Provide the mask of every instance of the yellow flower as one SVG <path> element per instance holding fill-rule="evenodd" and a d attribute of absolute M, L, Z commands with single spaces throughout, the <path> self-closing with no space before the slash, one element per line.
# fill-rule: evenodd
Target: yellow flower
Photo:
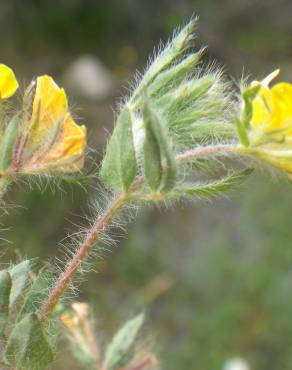
<path fill-rule="evenodd" d="M 253 83 L 252 85 L 259 84 L 260 88 L 252 103 L 252 114 L 249 131 L 248 130 L 249 144 L 248 151 L 253 154 L 275 166 L 289 173 L 292 173 L 292 84 L 284 82 L 279 83 L 270 88 L 269 85 L 274 78 L 278 76 L 280 70 L 276 70 L 262 81 Z"/>
<path fill-rule="evenodd" d="M 279 71 L 273 73 L 260 83 L 261 85 L 259 92 L 253 101 L 253 113 L 251 123 L 251 144 L 254 145 L 262 144 L 266 142 L 292 143 L 292 85 L 288 83 L 279 83 L 270 88 L 269 89 L 269 84 L 277 75 Z"/>
<path fill-rule="evenodd" d="M 0 64 L 0 99 L 6 99 L 10 97 L 15 93 L 19 86 L 14 74 L 14 73 L 10 68 L 3 64 Z"/>
<path fill-rule="evenodd" d="M 57 85 L 51 77 L 45 75 L 37 78 L 35 94 L 32 109 L 32 113 L 28 125 L 29 129 L 28 148 L 29 158 L 25 160 L 22 168 L 22 172 L 35 172 L 52 171 L 73 172 L 81 169 L 84 161 L 84 153 L 86 145 L 86 130 L 85 126 L 80 126 L 75 123 L 68 109 L 68 104 L 66 95 L 64 90 Z"/>

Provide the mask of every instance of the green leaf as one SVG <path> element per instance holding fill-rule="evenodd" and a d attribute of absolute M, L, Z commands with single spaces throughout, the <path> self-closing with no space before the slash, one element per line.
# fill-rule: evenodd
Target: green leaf
<path fill-rule="evenodd" d="M 127 322 L 116 334 L 108 346 L 106 351 L 105 358 L 104 366 L 106 370 L 111 370 L 115 369 L 119 366 L 123 366 L 123 362 L 128 359 L 131 355 L 132 350 L 139 331 L 144 321 L 144 314 L 140 314 Z"/>
<path fill-rule="evenodd" d="M 246 128 L 242 122 L 238 119 L 236 119 L 236 126 L 239 139 L 241 143 L 242 144 L 246 147 L 250 146 L 249 145 L 249 139 Z"/>
<path fill-rule="evenodd" d="M 20 263 L 12 267 L 9 271 L 10 274 L 12 279 L 12 286 L 10 296 L 10 307 L 13 309 L 18 302 L 23 296 L 24 291 L 27 286 L 29 279 L 29 274 L 31 270 L 32 264 L 30 260 L 25 260 Z"/>
<path fill-rule="evenodd" d="M 192 19 L 166 46 L 158 55 L 151 64 L 141 81 L 138 87 L 134 93 L 131 102 L 132 102 L 137 98 L 144 89 L 148 87 L 151 82 L 163 71 L 173 64 L 177 59 L 181 57 L 186 50 L 191 46 L 194 39 L 194 31 L 197 25 L 197 19 Z"/>
<path fill-rule="evenodd" d="M 243 90 L 242 95 L 244 102 L 244 106 L 242 116 L 242 122 L 245 128 L 249 130 L 250 124 L 250 122 L 252 118 L 253 112 L 253 101 L 256 97 L 261 87 L 259 83 L 247 88 Z"/>
<path fill-rule="evenodd" d="M 158 100 L 156 104 L 161 107 L 164 111 L 174 112 L 174 118 L 175 116 L 175 112 L 181 112 L 189 107 L 193 111 L 199 110 L 198 109 L 195 104 L 196 100 L 203 96 L 207 96 L 208 91 L 214 86 L 218 77 L 214 74 L 209 74 L 205 76 L 200 78 L 190 80 L 183 83 L 173 89 L 168 93 L 164 95 Z M 184 118 L 184 115 L 180 113 L 181 117 Z"/>
<path fill-rule="evenodd" d="M 12 285 L 12 280 L 10 275 L 8 271 L 2 270 L 4 271 L 0 271 L 0 336 L 3 336 L 4 334 L 8 319 L 9 313 L 9 298 Z"/>
<path fill-rule="evenodd" d="M 14 116 L 9 123 L 5 131 L 1 141 L 0 150 L 0 172 L 4 171 L 8 168 L 11 163 L 14 147 L 18 132 L 19 120 L 18 116 Z"/>
<path fill-rule="evenodd" d="M 198 52 L 192 54 L 188 56 L 179 63 L 159 74 L 149 86 L 148 90 L 149 96 L 162 95 L 166 93 L 170 89 L 182 82 L 193 70 L 194 68 L 200 60 L 202 56 L 205 49 L 203 49 Z"/>
<path fill-rule="evenodd" d="M 161 157 L 159 144 L 149 125 L 145 125 L 145 139 L 143 147 L 144 161 L 144 174 L 147 181 L 151 189 L 155 192 L 159 187 L 161 182 L 162 172 Z"/>
<path fill-rule="evenodd" d="M 23 317 L 30 313 L 36 313 L 41 307 L 50 290 L 52 281 L 54 276 L 52 272 L 48 271 L 40 271 L 36 279 L 26 294 L 23 304 L 21 308 L 17 317 L 17 322 L 23 319 Z"/>
<path fill-rule="evenodd" d="M 51 364 L 55 357 L 54 353 L 45 336 L 42 328 L 35 314 L 29 314 L 22 319 L 14 328 L 8 340 L 4 354 L 4 358 L 7 364 L 20 370 L 45 370 Z"/>
<path fill-rule="evenodd" d="M 193 146 L 195 142 L 208 143 L 220 140 L 222 138 L 234 137 L 234 125 L 228 124 L 227 103 L 226 97 L 223 92 L 223 85 L 219 73 L 209 73 L 200 78 L 196 77 L 187 81 L 183 81 L 179 86 L 175 86 L 165 94 L 156 98 L 153 102 L 165 120 L 169 132 L 171 132 L 173 139 L 178 147 L 184 148 L 188 146 Z"/>
<path fill-rule="evenodd" d="M 105 184 L 113 188 L 120 189 L 127 191 L 136 176 L 137 170 L 137 166 L 132 129 L 132 119 L 130 110 L 128 108 L 124 108 L 118 117 L 116 125 L 107 147 L 106 153 L 102 163 L 100 175 Z"/>
<path fill-rule="evenodd" d="M 43 329 L 46 338 L 54 353 L 57 345 L 60 334 L 60 324 L 56 318 L 57 314 L 56 309 L 48 318 L 46 325 Z"/>
<path fill-rule="evenodd" d="M 232 139 L 236 138 L 236 130 L 235 125 L 226 122 L 218 121 L 217 122 L 215 117 L 213 121 L 194 121 L 193 124 L 185 125 L 177 125 L 174 130 L 176 133 L 177 142 L 182 144 L 182 148 L 190 146 L 192 147 L 199 144 L 200 145 L 211 145 L 215 143 L 220 143 L 224 141 L 229 141 Z"/>
<path fill-rule="evenodd" d="M 159 187 L 161 192 L 167 192 L 174 186 L 176 178 L 176 164 L 174 154 L 171 145 L 170 139 L 165 131 L 165 128 L 158 115 L 152 108 L 146 95 L 144 96 L 145 101 L 142 110 L 142 114 L 145 130 L 145 140 L 143 149 L 144 161 L 144 172 L 147 182 L 153 191 L 156 191 Z"/>
<path fill-rule="evenodd" d="M 204 184 L 198 184 L 192 185 L 188 187 L 183 187 L 175 189 L 171 192 L 170 196 L 173 197 L 183 196 L 194 197 L 203 197 L 210 198 L 215 197 L 241 184 L 254 170 L 249 168 L 242 171 L 233 173 L 232 174 L 221 179 L 220 180 Z"/>

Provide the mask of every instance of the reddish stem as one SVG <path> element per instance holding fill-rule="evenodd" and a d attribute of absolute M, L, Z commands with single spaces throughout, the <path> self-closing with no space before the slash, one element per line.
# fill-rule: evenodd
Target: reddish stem
<path fill-rule="evenodd" d="M 65 290 L 77 271 L 80 266 L 83 262 L 88 256 L 100 235 L 103 233 L 108 225 L 112 220 L 117 211 L 120 209 L 125 202 L 125 198 L 124 195 L 120 195 L 112 201 L 108 208 L 105 212 L 97 221 L 85 236 L 83 240 L 75 254 L 71 260 L 69 261 L 64 270 L 59 277 L 56 283 L 47 300 L 44 305 L 40 314 L 40 322 L 45 323 L 49 314 L 54 308 Z"/>

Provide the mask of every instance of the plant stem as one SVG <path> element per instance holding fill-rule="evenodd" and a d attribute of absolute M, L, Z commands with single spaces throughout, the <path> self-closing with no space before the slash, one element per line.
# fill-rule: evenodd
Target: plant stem
<path fill-rule="evenodd" d="M 205 146 L 197 147 L 193 149 L 186 151 L 178 155 L 177 155 L 176 159 L 178 163 L 188 161 L 198 157 L 204 157 L 213 155 L 224 154 L 233 152 L 237 152 L 236 151 L 238 147 L 237 145 L 229 144 L 221 144 L 219 145 L 209 146 Z"/>
<path fill-rule="evenodd" d="M 87 233 L 72 258 L 67 264 L 64 271 L 60 275 L 57 280 L 43 307 L 39 316 L 41 324 L 45 324 L 49 314 L 53 311 L 56 305 L 78 270 L 81 265 L 86 259 L 94 246 L 107 227 L 111 222 L 118 211 L 127 203 L 133 200 L 158 200 L 162 197 L 150 195 L 143 198 L 136 196 L 133 193 L 141 188 L 144 183 L 144 179 L 141 175 L 131 187 L 128 194 L 125 193 L 119 194 L 114 198 L 106 210 L 97 220 Z M 184 162 L 199 157 L 203 157 L 211 155 L 228 153 L 236 151 L 237 147 L 236 145 L 218 145 L 214 146 L 198 147 L 180 154 L 176 158 L 178 163 Z"/>
<path fill-rule="evenodd" d="M 48 316 L 53 310 L 74 276 L 81 264 L 85 261 L 96 242 L 104 231 L 120 208 L 127 202 L 127 197 L 125 194 L 121 194 L 114 198 L 113 200 L 106 210 L 98 219 L 92 227 L 88 231 L 76 252 L 72 258 L 67 264 L 64 271 L 60 275 L 48 298 L 43 307 L 40 316 L 40 322 L 45 323 Z"/>

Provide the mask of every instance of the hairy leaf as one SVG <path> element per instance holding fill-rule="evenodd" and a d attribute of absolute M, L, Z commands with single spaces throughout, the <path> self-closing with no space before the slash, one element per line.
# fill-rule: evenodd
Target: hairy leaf
<path fill-rule="evenodd" d="M 174 63 L 177 59 L 181 57 L 186 50 L 191 46 L 194 39 L 194 31 L 196 27 L 197 23 L 197 19 L 192 19 L 166 46 L 157 56 L 151 64 L 133 95 L 132 101 L 136 99 L 140 95 L 141 91 L 148 87 L 151 82 L 162 72 Z"/>
<path fill-rule="evenodd" d="M 9 311 L 9 301 L 10 293 L 12 285 L 12 280 L 10 275 L 8 271 L 2 270 L 4 271 L 0 271 L 0 336 L 3 336 L 4 334 L 8 319 Z"/>
<path fill-rule="evenodd" d="M 127 322 L 116 334 L 108 346 L 106 351 L 105 358 L 104 366 L 106 370 L 114 370 L 119 366 L 123 366 L 123 361 L 129 357 L 139 331 L 144 321 L 144 314 L 140 314 Z"/>
<path fill-rule="evenodd" d="M 188 187 L 183 187 L 174 189 L 169 196 L 174 197 L 184 196 L 193 197 L 202 197 L 211 198 L 219 195 L 231 189 L 236 186 L 240 185 L 251 173 L 254 169 L 246 169 L 240 172 L 236 172 L 221 179 L 220 180 L 204 184 L 195 184 Z"/>
<path fill-rule="evenodd" d="M 161 157 L 159 144 L 155 136 L 150 128 L 146 126 L 145 131 L 145 139 L 143 147 L 144 171 L 145 177 L 151 189 L 155 192 L 159 187 L 161 182 L 162 172 Z"/>
<path fill-rule="evenodd" d="M 4 357 L 7 364 L 20 370 L 45 370 L 51 364 L 54 359 L 54 353 L 46 338 L 42 328 L 35 314 L 29 314 L 22 319 L 14 328 L 8 340 L 5 350 Z"/>
<path fill-rule="evenodd" d="M 2 138 L 0 148 L 0 170 L 1 172 L 6 170 L 11 163 L 15 142 L 17 138 L 19 122 L 19 118 L 16 116 L 12 118 L 7 127 Z"/>
<path fill-rule="evenodd" d="M 192 72 L 194 68 L 200 60 L 202 56 L 204 49 L 203 49 L 198 52 L 192 54 L 188 56 L 184 59 L 182 61 L 161 73 L 160 73 L 150 85 L 148 91 L 150 96 L 154 96 L 158 94 L 162 95 L 166 93 L 170 89 L 174 87 L 180 83 Z"/>
<path fill-rule="evenodd" d="M 253 101 L 257 95 L 259 91 L 261 86 L 260 84 L 257 84 L 253 86 L 245 89 L 242 93 L 243 98 L 244 102 L 244 107 L 242 115 L 242 123 L 247 130 L 250 126 L 250 122 L 252 118 L 253 112 Z"/>
<path fill-rule="evenodd" d="M 10 307 L 14 308 L 19 299 L 23 298 L 23 293 L 26 287 L 29 280 L 29 274 L 31 270 L 32 264 L 30 260 L 25 260 L 20 263 L 12 267 L 9 271 L 10 274 L 12 279 L 12 286 L 10 296 Z"/>
<path fill-rule="evenodd" d="M 208 74 L 206 76 L 188 81 L 185 82 L 176 87 L 168 93 L 162 96 L 157 103 L 157 105 L 162 106 L 164 110 L 175 112 L 180 112 L 184 109 L 189 107 L 193 108 L 196 100 L 207 93 L 212 87 L 216 80 L 216 75 Z"/>
<path fill-rule="evenodd" d="M 144 153 L 144 169 L 145 177 L 150 187 L 155 191 L 159 186 L 161 192 L 168 192 L 174 185 L 176 177 L 176 163 L 170 140 L 166 133 L 160 118 L 152 108 L 146 95 L 145 96 L 145 102 L 143 106 L 142 113 L 146 135 L 145 134 Z M 161 182 L 158 184 L 158 179 Z"/>
<path fill-rule="evenodd" d="M 40 271 L 36 279 L 26 294 L 23 304 L 21 308 L 17 317 L 17 321 L 23 320 L 23 317 L 30 313 L 36 313 L 41 307 L 50 290 L 53 277 L 53 273 L 46 271 Z"/>
<path fill-rule="evenodd" d="M 243 122 L 238 119 L 236 119 L 236 127 L 239 139 L 242 144 L 247 147 L 249 146 L 249 140 L 246 128 L 243 123 Z"/>
<path fill-rule="evenodd" d="M 118 117 L 116 125 L 107 147 L 106 153 L 102 163 L 100 175 L 105 184 L 116 189 L 127 191 L 136 176 L 137 168 L 136 158 L 134 144 L 133 140 L 131 112 L 128 108 L 124 108 Z"/>

